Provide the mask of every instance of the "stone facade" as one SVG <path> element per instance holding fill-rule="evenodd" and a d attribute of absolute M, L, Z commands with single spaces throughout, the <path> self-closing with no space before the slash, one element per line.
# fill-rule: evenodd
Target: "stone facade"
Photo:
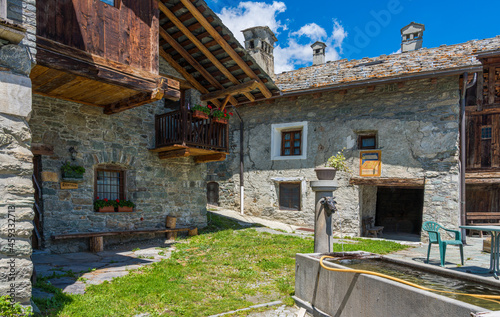
<path fill-rule="evenodd" d="M 42 156 L 42 179 L 44 214 L 43 226 L 44 246 L 54 252 L 72 252 L 88 250 L 88 239 L 76 239 L 53 242 L 50 235 L 77 232 L 106 231 L 138 229 L 164 228 L 166 215 L 176 216 L 178 226 L 193 226 L 202 227 L 206 225 L 206 164 L 194 164 L 191 158 L 168 160 L 159 160 L 158 154 L 149 150 L 154 147 L 155 126 L 154 115 L 167 112 L 161 101 L 109 116 L 103 114 L 101 108 L 78 104 L 51 98 L 35 96 L 33 104 L 34 113 L 30 123 L 33 133 L 33 142 L 54 145 L 54 156 Z M 137 205 L 133 213 L 98 213 L 93 210 L 95 169 L 105 165 L 111 165 L 125 169 L 126 176 L 126 197 Z M 61 166 L 67 161 L 71 161 L 69 147 L 74 147 L 78 153 L 75 162 L 86 169 L 83 181 L 78 184 L 78 189 L 61 190 Z M 121 241 L 117 238 L 105 237 L 105 245 Z M 132 236 L 134 240 L 141 236 Z"/>
<path fill-rule="evenodd" d="M 359 151 L 357 145 L 357 134 L 369 131 L 377 134 L 378 148 L 382 153 L 382 177 L 407 178 L 425 178 L 423 221 L 434 220 L 448 227 L 457 227 L 459 219 L 458 135 L 459 92 L 458 75 L 432 81 L 428 79 L 409 81 L 402 85 L 395 84 L 379 85 L 372 91 L 367 88 L 355 88 L 342 92 L 325 92 L 319 95 L 308 95 L 280 98 L 270 105 L 265 103 L 237 108 L 245 123 L 245 212 L 298 225 L 314 225 L 314 197 L 309 182 L 316 179 L 313 168 L 324 165 L 328 158 L 343 149 L 355 177 L 359 175 Z M 377 186 L 348 185 L 351 175 L 344 173 L 337 173 L 339 188 L 334 194 L 338 203 L 339 213 L 334 215 L 335 229 L 349 235 L 360 236 L 362 217 L 375 215 Z M 236 145 L 224 164 L 212 163 L 209 167 L 209 180 L 220 182 L 220 205 L 236 209 L 239 207 L 239 121 L 233 118 L 230 129 L 230 144 Z M 307 140 L 306 159 L 296 159 L 272 160 L 271 138 L 273 125 L 288 122 L 306 122 L 308 131 Z M 301 211 L 279 210 L 279 183 L 284 181 L 301 182 Z"/>

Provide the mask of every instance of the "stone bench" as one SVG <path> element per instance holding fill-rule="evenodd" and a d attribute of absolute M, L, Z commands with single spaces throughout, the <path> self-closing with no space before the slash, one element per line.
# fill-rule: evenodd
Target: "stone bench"
<path fill-rule="evenodd" d="M 192 236 L 197 234 L 197 228 L 174 228 L 172 229 L 166 228 L 164 229 L 147 229 L 137 230 L 115 231 L 95 232 L 75 233 L 61 234 L 57 235 L 53 235 L 50 237 L 54 240 L 72 239 L 79 238 L 90 238 L 90 251 L 95 253 L 103 251 L 104 247 L 103 242 L 103 237 L 106 236 L 129 235 L 134 234 L 161 233 L 167 233 L 167 239 L 175 238 L 175 234 L 179 232 L 188 232 L 188 235 Z"/>

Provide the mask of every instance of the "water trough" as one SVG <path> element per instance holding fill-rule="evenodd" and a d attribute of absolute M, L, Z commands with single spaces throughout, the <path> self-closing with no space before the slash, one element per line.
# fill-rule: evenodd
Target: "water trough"
<path fill-rule="evenodd" d="M 470 316 L 483 312 L 488 313 L 492 310 L 500 310 L 500 304 L 477 299 L 467 299 L 469 303 L 462 301 L 463 296 L 452 298 L 419 289 L 377 276 L 362 274 L 329 271 L 320 267 L 320 252 L 311 254 L 296 254 L 296 261 L 295 300 L 298 305 L 307 308 L 314 316 L 363 317 L 394 316 Z M 347 268 L 352 264 L 354 268 L 360 268 L 374 271 L 388 265 L 389 271 L 383 268 L 382 272 L 387 273 L 393 270 L 401 270 L 401 276 L 407 275 L 407 281 L 433 288 L 455 290 L 459 292 L 482 293 L 494 295 L 500 294 L 500 282 L 477 276 L 438 267 L 432 267 L 419 263 L 388 258 L 383 256 L 361 252 L 346 252 L 347 257 L 335 262 L 325 261 L 326 266 L 334 268 Z M 427 275 L 427 281 L 418 281 L 419 275 Z M 413 271 L 419 273 L 414 276 L 408 273 Z"/>

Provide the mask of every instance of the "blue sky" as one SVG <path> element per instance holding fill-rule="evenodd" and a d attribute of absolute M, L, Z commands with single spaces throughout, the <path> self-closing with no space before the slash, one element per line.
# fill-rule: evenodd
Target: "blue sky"
<path fill-rule="evenodd" d="M 276 33 L 278 39 L 275 50 L 275 63 L 276 73 L 311 65 L 312 61 L 312 50 L 309 46 L 318 39 L 327 43 L 327 61 L 345 58 L 356 59 L 398 52 L 400 45 L 400 29 L 412 21 L 425 24 L 424 47 L 436 47 L 443 44 L 455 44 L 474 39 L 482 39 L 500 35 L 500 25 L 498 15 L 500 11 L 500 0 L 473 1 L 429 0 L 385 0 L 379 1 L 357 0 L 343 1 L 327 0 L 248 1 L 206 0 L 208 4 L 219 16 L 240 41 L 242 40 L 241 30 L 252 26 L 267 25 Z"/>

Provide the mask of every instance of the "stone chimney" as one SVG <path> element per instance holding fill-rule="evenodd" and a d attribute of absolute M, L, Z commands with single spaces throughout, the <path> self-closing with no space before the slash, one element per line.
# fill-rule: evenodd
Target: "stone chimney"
<path fill-rule="evenodd" d="M 311 45 L 311 47 L 313 50 L 313 65 L 317 65 L 324 64 L 325 62 L 325 49 L 327 45 L 324 43 L 318 41 Z"/>
<path fill-rule="evenodd" d="M 245 48 L 258 64 L 269 76 L 274 77 L 274 57 L 273 53 L 274 49 L 274 43 L 278 41 L 276 37 L 269 27 L 265 26 L 258 26 L 256 27 L 249 28 L 242 31 L 244 35 L 245 39 Z"/>
<path fill-rule="evenodd" d="M 410 23 L 410 24 L 402 28 L 401 31 L 402 40 L 401 47 L 401 53 L 407 52 L 414 51 L 422 48 L 423 40 L 423 33 L 425 30 L 425 25 L 413 22 Z"/>

